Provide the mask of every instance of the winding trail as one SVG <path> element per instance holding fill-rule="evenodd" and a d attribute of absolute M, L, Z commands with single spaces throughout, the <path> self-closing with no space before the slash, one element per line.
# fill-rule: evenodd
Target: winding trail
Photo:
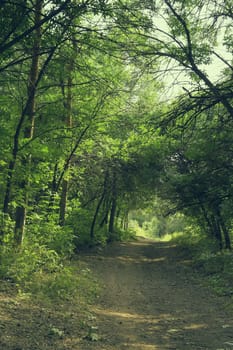
<path fill-rule="evenodd" d="M 83 257 L 102 285 L 101 295 L 98 301 L 98 305 L 94 306 L 92 311 L 96 316 L 93 320 L 93 338 L 96 332 L 97 339 L 83 339 L 79 345 L 79 350 L 161 350 L 165 349 L 188 350 L 208 349 L 212 350 L 228 350 L 233 349 L 233 316 L 225 310 L 221 299 L 215 296 L 207 289 L 200 285 L 187 261 L 182 260 L 179 256 L 177 248 L 169 243 L 160 243 L 147 240 L 141 240 L 128 243 L 114 243 L 98 253 L 87 253 Z"/>

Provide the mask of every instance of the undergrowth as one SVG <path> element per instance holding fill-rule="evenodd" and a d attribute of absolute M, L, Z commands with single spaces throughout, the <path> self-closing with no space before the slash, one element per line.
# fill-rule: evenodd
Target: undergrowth
<path fill-rule="evenodd" d="M 210 285 L 217 294 L 221 296 L 226 296 L 230 298 L 229 306 L 233 307 L 233 252 L 228 250 L 219 250 L 217 243 L 212 239 L 204 235 L 196 228 L 191 227 L 182 234 L 175 235 L 172 237 L 172 241 L 179 246 L 182 256 L 192 260 L 192 264 L 195 270 L 204 277 L 206 284 Z"/>
<path fill-rule="evenodd" d="M 10 219 L 5 220 L 5 230 L 4 241 L 0 248 L 0 279 L 11 282 L 21 296 L 48 303 L 56 303 L 60 300 L 75 300 L 81 303 L 87 303 L 93 299 L 98 294 L 98 286 L 90 270 L 78 261 L 74 259 L 82 247 L 89 247 L 93 245 L 106 245 L 109 240 L 120 240 L 124 241 L 133 239 L 136 236 L 132 230 L 124 231 L 118 230 L 115 234 L 111 236 L 103 229 L 96 230 L 94 239 L 92 241 L 88 231 L 88 224 L 86 227 L 80 226 L 74 227 L 68 224 L 65 228 L 55 224 L 55 220 L 44 221 L 42 217 L 36 214 L 32 214 L 29 218 L 22 246 L 15 247 L 12 223 Z"/>
<path fill-rule="evenodd" d="M 4 244 L 0 248 L 1 259 L 0 270 L 0 279 L 7 281 L 13 285 L 17 290 L 20 296 L 33 299 L 41 303 L 57 303 L 61 301 L 75 301 L 79 303 L 90 303 L 99 290 L 96 282 L 89 269 L 84 265 L 73 259 L 74 246 L 72 234 L 50 223 L 46 223 L 39 226 L 30 226 L 22 246 L 20 248 L 15 248 L 11 234 L 6 235 Z"/>

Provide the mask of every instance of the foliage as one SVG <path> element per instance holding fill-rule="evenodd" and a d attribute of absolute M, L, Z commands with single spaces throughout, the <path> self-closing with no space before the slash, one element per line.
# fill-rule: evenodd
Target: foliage
<path fill-rule="evenodd" d="M 184 255 L 184 257 L 194 259 L 198 259 L 203 252 L 209 252 L 209 254 L 213 254 L 217 252 L 218 252 L 218 248 L 215 242 L 210 238 L 202 233 L 200 229 L 195 224 L 187 227 L 180 235 L 173 237 L 173 241 L 179 246 L 181 250 Z"/>
<path fill-rule="evenodd" d="M 80 304 L 84 302 L 87 304 L 92 302 L 94 298 L 96 298 L 98 291 L 98 286 L 93 277 L 90 270 L 86 268 L 79 267 L 79 270 L 77 270 L 77 265 L 74 267 L 68 264 L 59 271 L 51 273 L 43 273 L 45 274 L 38 273 L 34 275 L 28 287 L 28 291 L 34 295 L 37 299 L 43 302 L 47 302 L 54 303 L 59 302 L 62 300 L 76 300 Z"/>
<path fill-rule="evenodd" d="M 187 231 L 178 237 L 171 239 L 176 244 L 177 244 L 183 257 L 192 261 L 192 265 L 196 272 L 203 275 L 205 278 L 207 285 L 211 286 L 216 293 L 222 296 L 227 296 L 231 298 L 230 304 L 233 305 L 232 292 L 233 268 L 233 257 L 232 252 L 227 251 L 223 252 L 219 252 L 218 247 L 214 241 L 209 237 L 202 234 L 191 227 Z"/>
<path fill-rule="evenodd" d="M 190 219 L 184 215 L 182 213 L 178 212 L 174 214 L 166 215 L 166 211 L 168 207 L 168 202 L 164 202 L 159 198 L 154 198 L 154 201 L 147 207 L 143 209 L 138 209 L 131 211 L 129 219 L 129 227 L 136 231 L 137 235 L 145 236 L 150 238 L 157 239 L 164 239 L 164 235 L 171 236 L 175 233 L 182 233 L 190 224 Z"/>
<path fill-rule="evenodd" d="M 67 218 L 67 226 L 72 227 L 74 238 L 73 242 L 77 251 L 81 248 L 85 247 L 99 244 L 104 246 L 106 244 L 107 236 L 107 232 L 106 227 L 98 228 L 95 232 L 94 241 L 90 235 L 90 230 L 93 214 L 90 210 L 82 208 L 76 208 L 76 210 L 73 210 Z"/>
<path fill-rule="evenodd" d="M 75 298 L 78 302 L 82 302 L 85 297 L 85 302 L 90 302 L 96 295 L 98 288 L 91 273 L 87 268 L 76 263 L 74 266 L 66 260 L 60 256 L 55 251 L 37 243 L 25 245 L 19 252 L 12 248 L 1 248 L 1 278 L 7 279 L 16 284 L 19 293 L 23 295 L 31 296 L 41 302 L 46 303 L 55 303 L 64 300 L 72 300 Z"/>
<path fill-rule="evenodd" d="M 198 242 L 205 247 L 207 234 L 210 250 L 217 242 L 220 249 L 231 249 L 232 210 L 233 206 L 232 167 L 233 145 L 232 68 L 232 28 L 229 21 L 232 17 L 232 9 L 228 2 L 211 0 L 206 3 L 202 1 L 128 1 L 51 1 L 49 5 L 41 0 L 29 1 L 17 0 L 12 3 L 4 1 L 1 9 L 0 60 L 0 113 L 0 190 L 2 204 L 0 238 L 2 252 L 1 273 L 26 288 L 41 274 L 45 277 L 44 285 L 60 288 L 63 284 L 72 289 L 71 274 L 62 267 L 63 259 L 70 258 L 82 245 L 104 244 L 113 239 L 128 239 L 134 235 L 129 226 L 129 216 L 133 211 L 134 229 L 153 237 L 180 231 L 192 222 L 205 240 Z M 176 90 L 170 102 L 166 90 L 167 84 Z M 214 77 L 211 71 L 215 62 L 219 63 L 219 75 Z"/>
<path fill-rule="evenodd" d="M 30 219 L 24 241 L 23 245 L 20 249 L 15 247 L 12 232 L 5 236 L 5 240 L 4 244 L 1 248 L 1 260 L 0 277 L 16 284 L 18 291 L 22 294 L 31 295 L 39 300 L 43 302 L 55 302 L 62 299 L 84 298 L 83 296 L 88 294 L 86 301 L 91 300 L 95 293 L 97 286 L 89 270 L 84 266 L 77 267 L 77 263 L 73 266 L 69 261 L 72 257 L 74 253 L 74 237 L 73 233 L 68 227 L 62 228 L 52 222 L 46 222 L 35 213 Z M 8 221 L 7 225 L 8 229 L 10 226 Z"/>
<path fill-rule="evenodd" d="M 130 228 L 122 230 L 123 229 L 117 229 L 114 233 L 115 236 L 111 236 L 110 238 L 111 240 L 120 241 L 128 241 L 135 240 L 136 238 L 136 233 L 134 229 L 130 227 Z"/>
<path fill-rule="evenodd" d="M 72 257 L 74 250 L 74 239 L 75 239 L 73 231 L 69 226 L 65 227 L 61 227 L 53 222 L 55 221 L 44 221 L 44 218 L 34 214 L 30 218 L 30 222 L 27 227 L 27 233 L 25 239 L 25 245 L 37 244 L 40 246 L 44 246 L 47 249 L 53 251 L 61 257 L 65 257 L 67 258 Z"/>

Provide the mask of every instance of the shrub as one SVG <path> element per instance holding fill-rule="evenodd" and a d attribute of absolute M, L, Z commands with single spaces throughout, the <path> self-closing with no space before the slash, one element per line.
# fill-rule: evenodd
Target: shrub
<path fill-rule="evenodd" d="M 201 229 L 190 227 L 190 231 L 183 234 L 173 240 L 181 249 L 183 256 L 191 258 L 193 263 L 193 267 L 204 277 L 204 281 L 216 292 L 220 295 L 226 295 L 232 297 L 233 295 L 233 253 L 228 251 L 219 251 L 219 247 L 216 241 L 199 231 Z M 233 300 L 232 305 L 233 307 Z"/>
<path fill-rule="evenodd" d="M 35 243 L 30 245 L 26 245 L 19 251 L 6 246 L 1 248 L 2 258 L 2 263 L 0 269 L 0 278 L 9 280 L 15 284 L 20 294 L 27 295 L 44 302 L 58 302 L 59 300 L 80 299 L 85 297 L 85 300 L 89 299 L 96 294 L 97 286 L 90 271 L 84 267 L 79 266 L 77 262 L 72 266 L 69 262 L 60 256 L 56 251 L 49 249 L 45 246 Z"/>
<path fill-rule="evenodd" d="M 59 226 L 52 221 L 45 222 L 39 215 L 35 215 L 30 218 L 30 221 L 27 227 L 25 238 L 26 243 L 30 244 L 34 243 L 46 246 L 50 250 L 54 250 L 58 254 L 67 257 L 72 256 L 75 246 L 74 242 L 75 238 L 73 231 L 69 226 L 63 227 Z"/>

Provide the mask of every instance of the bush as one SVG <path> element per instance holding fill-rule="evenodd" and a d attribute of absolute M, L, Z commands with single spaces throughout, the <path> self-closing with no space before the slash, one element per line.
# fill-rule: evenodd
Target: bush
<path fill-rule="evenodd" d="M 32 296 L 40 301 L 53 302 L 78 298 L 79 300 L 85 296 L 89 299 L 94 295 L 97 288 L 89 270 L 77 265 L 77 263 L 73 266 L 61 257 L 56 251 L 49 249 L 45 246 L 41 246 L 37 243 L 29 245 L 25 245 L 18 253 L 15 249 L 6 246 L 1 247 L 2 259 L 2 263 L 0 269 L 0 276 L 2 279 L 6 279 L 14 283 L 20 293 L 28 296 Z"/>
<path fill-rule="evenodd" d="M 14 223 L 11 219 L 9 215 L 4 213 L 0 211 L 0 228 L 4 233 L 4 241 L 1 243 L 7 244 L 11 242 L 13 242 Z"/>
<path fill-rule="evenodd" d="M 1 250 L 2 256 L 1 275 L 13 281 L 22 287 L 26 286 L 29 281 L 29 283 L 35 273 L 39 273 L 48 272 L 52 273 L 58 270 L 62 267 L 61 259 L 55 251 L 47 248 L 37 243 L 29 246 L 25 245 L 21 250 L 17 251 L 13 248 L 8 247 L 4 246 Z"/>
<path fill-rule="evenodd" d="M 195 269 L 206 278 L 204 279 L 208 284 L 208 285 L 212 287 L 214 291 L 221 295 L 233 296 L 233 253 L 228 251 L 219 251 L 219 247 L 217 242 L 213 239 L 207 236 L 200 232 L 200 229 L 196 228 L 190 227 L 190 231 L 183 234 L 173 240 L 181 249 L 183 256 L 192 259 L 194 269 Z M 232 305 L 233 307 L 233 300 Z"/>
<path fill-rule="evenodd" d="M 24 240 L 22 247 L 16 248 L 14 244 L 13 230 L 10 220 L 6 221 L 9 228 L 4 238 L 4 243 L 0 248 L 1 259 L 0 270 L 0 278 L 8 280 L 15 284 L 19 292 L 41 300 L 52 301 L 77 298 L 81 298 L 86 294 L 88 298 L 93 294 L 96 288 L 92 277 L 89 270 L 81 267 L 77 269 L 77 262 L 73 267 L 70 263 L 70 259 L 73 255 L 75 247 L 75 241 L 73 231 L 69 226 L 64 228 L 57 225 L 53 222 L 45 222 L 38 214 L 34 214 L 29 217 Z M 87 287 L 84 292 L 83 286 Z"/>
<path fill-rule="evenodd" d="M 218 250 L 217 242 L 211 238 L 201 231 L 199 227 L 190 225 L 186 228 L 183 233 L 180 233 L 176 235 L 174 234 L 172 237 L 173 242 L 177 244 L 181 249 L 184 255 L 198 261 L 202 254 L 211 254 L 217 252 Z"/>
<path fill-rule="evenodd" d="M 91 223 L 92 217 L 92 213 L 86 209 L 77 208 L 72 211 L 68 217 L 66 222 L 68 226 L 72 227 L 74 236 L 74 243 L 76 248 L 81 248 L 79 247 L 87 246 L 91 243 L 90 230 Z"/>
<path fill-rule="evenodd" d="M 52 222 L 47 222 L 43 220 L 39 215 L 35 215 L 30 218 L 30 221 L 27 227 L 25 238 L 26 243 L 30 245 L 30 244 L 34 243 L 46 246 L 50 250 L 54 250 L 58 254 L 65 257 L 69 257 L 73 254 L 75 246 L 74 242 L 75 238 L 73 231 L 69 226 L 63 227 L 60 226 L 51 221 Z"/>
<path fill-rule="evenodd" d="M 97 285 L 92 276 L 90 270 L 83 268 L 77 269 L 77 267 L 67 265 L 58 271 L 51 273 L 44 273 L 42 274 L 38 273 L 34 274 L 33 278 L 30 285 L 30 292 L 40 300 L 52 302 L 57 302 L 67 300 L 77 300 L 79 303 L 85 300 L 85 302 L 90 302 L 95 295 L 96 297 L 97 289 L 98 291 Z"/>
<path fill-rule="evenodd" d="M 116 230 L 115 234 L 114 232 L 115 240 L 122 241 L 127 241 L 132 240 L 136 238 L 136 232 L 132 229 L 124 230 L 116 229 Z"/>

